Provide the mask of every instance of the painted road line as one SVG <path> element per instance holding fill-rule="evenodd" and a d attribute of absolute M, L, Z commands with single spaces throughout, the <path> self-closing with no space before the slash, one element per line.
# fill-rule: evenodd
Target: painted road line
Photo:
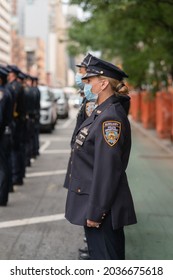
<path fill-rule="evenodd" d="M 49 137 L 45 136 L 41 136 L 40 139 L 40 140 L 44 142 L 47 141 L 52 142 L 56 142 L 61 141 L 62 142 L 66 141 L 70 142 L 70 137 L 54 137 L 56 136 L 52 137 L 51 136 Z"/>
<path fill-rule="evenodd" d="M 61 128 L 65 129 L 69 127 L 70 125 L 71 127 L 72 122 L 73 124 L 74 119 L 70 119 L 68 120 L 64 123 L 64 124 L 57 127 L 57 128 Z"/>
<path fill-rule="evenodd" d="M 51 149 L 53 150 L 47 150 L 42 152 L 42 154 L 70 154 L 71 150 L 70 149 L 60 150 L 55 150 Z"/>
<path fill-rule="evenodd" d="M 66 169 L 64 170 L 50 171 L 40 172 L 30 173 L 26 174 L 26 178 L 36 177 L 40 177 L 54 175 L 62 175 L 66 174 L 67 170 Z"/>
<path fill-rule="evenodd" d="M 64 214 L 64 213 L 60 214 L 46 216 L 36 217 L 23 219 L 13 220 L 12 221 L 0 222 L 0 229 L 13 227 L 29 225 L 43 223 L 47 222 L 60 221 L 65 219 Z"/>
<path fill-rule="evenodd" d="M 44 144 L 40 147 L 40 153 L 41 153 L 48 148 L 51 142 L 49 141 L 51 140 L 46 140 Z"/>

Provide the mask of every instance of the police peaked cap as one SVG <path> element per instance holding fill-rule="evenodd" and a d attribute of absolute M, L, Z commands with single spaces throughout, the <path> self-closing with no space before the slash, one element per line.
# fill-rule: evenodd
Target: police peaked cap
<path fill-rule="evenodd" d="M 7 66 L 5 66 L 1 64 L 0 67 L 2 69 L 8 74 L 10 72 Z"/>
<path fill-rule="evenodd" d="M 18 78 L 22 80 L 26 79 L 27 75 L 24 73 L 20 71 L 19 75 L 18 73 Z"/>
<path fill-rule="evenodd" d="M 95 57 L 92 57 L 89 64 L 87 68 L 87 72 L 82 78 L 82 79 L 86 79 L 90 77 L 97 76 L 104 76 L 108 77 L 121 81 L 125 78 L 128 78 L 128 75 L 118 67 L 106 61 L 99 59 Z"/>
<path fill-rule="evenodd" d="M 16 65 L 8 65 L 7 68 L 9 71 L 9 72 L 13 72 L 18 75 L 21 71 L 20 70 Z"/>
<path fill-rule="evenodd" d="M 26 79 L 31 80 L 32 80 L 32 76 L 28 74 L 26 74 Z"/>
<path fill-rule="evenodd" d="M 90 61 L 93 56 L 89 53 L 84 57 L 84 58 L 82 62 L 80 63 L 82 64 L 76 64 L 77 67 L 87 67 L 90 62 Z"/>
<path fill-rule="evenodd" d="M 0 69 L 3 76 L 4 73 L 4 75 L 8 75 L 9 71 L 10 70 L 6 69 L 8 68 L 2 65 L 0 65 Z"/>
<path fill-rule="evenodd" d="M 5 69 L 4 70 L 1 66 L 0 68 L 0 77 L 5 78 L 8 74 L 7 70 L 6 72 Z"/>
<path fill-rule="evenodd" d="M 32 80 L 34 81 L 38 81 L 38 77 L 34 76 L 32 76 Z"/>

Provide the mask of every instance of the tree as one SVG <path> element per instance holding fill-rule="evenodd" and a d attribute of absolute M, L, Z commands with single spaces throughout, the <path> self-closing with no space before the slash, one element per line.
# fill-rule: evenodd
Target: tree
<path fill-rule="evenodd" d="M 111 60 L 116 63 L 116 58 L 121 59 L 124 70 L 129 74 L 131 83 L 137 86 L 149 83 L 158 89 L 163 78 L 167 81 L 167 74 L 173 75 L 173 0 L 102 0 L 71 0 L 70 4 L 78 4 L 85 12 L 89 12 L 88 17 L 82 20 L 77 19 L 73 19 L 69 31 L 70 44 L 69 45 L 69 51 L 74 54 L 81 53 L 85 53 L 89 50 L 97 50 L 101 51 L 102 57 Z"/>

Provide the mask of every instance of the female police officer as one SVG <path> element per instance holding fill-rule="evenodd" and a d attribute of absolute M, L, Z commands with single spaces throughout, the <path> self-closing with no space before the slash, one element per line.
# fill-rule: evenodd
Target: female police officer
<path fill-rule="evenodd" d="M 80 127 L 78 131 L 73 151 L 72 159 L 71 178 L 67 196 L 65 216 L 71 223 L 84 226 L 91 259 L 125 259 L 125 243 L 123 226 L 136 223 L 136 217 L 133 202 L 130 191 L 125 170 L 127 166 L 131 147 L 131 138 L 130 125 L 125 111 L 122 105 L 122 97 L 127 100 L 128 96 L 121 96 L 121 103 L 120 100 L 119 91 L 123 91 L 124 87 L 122 83 L 123 78 L 128 76 L 122 70 L 108 62 L 94 58 L 88 66 L 86 75 L 82 76 L 86 83 L 84 91 L 91 91 L 98 96 L 97 103 L 98 105 L 90 117 L 86 119 Z"/>

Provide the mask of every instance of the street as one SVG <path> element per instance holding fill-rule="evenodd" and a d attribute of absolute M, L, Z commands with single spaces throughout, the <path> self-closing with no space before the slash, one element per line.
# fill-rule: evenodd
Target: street
<path fill-rule="evenodd" d="M 83 236 L 83 228 L 72 225 L 64 219 L 64 211 L 66 195 L 67 191 L 63 188 L 63 184 L 70 152 L 70 140 L 76 120 L 77 109 L 71 109 L 70 118 L 66 120 L 58 120 L 55 131 L 51 134 L 42 133 L 40 136 L 41 147 L 40 151 L 41 155 L 32 163 L 32 167 L 27 168 L 27 172 L 24 185 L 15 187 L 15 192 L 10 194 L 9 203 L 7 207 L 0 207 L 0 259 L 23 259 L 21 260 L 31 259 L 35 260 L 40 259 L 71 260 L 78 259 L 78 248 L 84 247 Z M 126 235 L 126 259 L 134 259 L 138 260 L 143 259 L 164 259 L 166 260 L 173 259 L 173 202 L 173 171 L 172 156 L 157 145 L 148 137 L 143 135 L 132 125 L 132 138 L 133 142 L 131 156 L 127 172 L 137 214 L 138 224 L 132 226 L 126 227 L 125 231 Z"/>

